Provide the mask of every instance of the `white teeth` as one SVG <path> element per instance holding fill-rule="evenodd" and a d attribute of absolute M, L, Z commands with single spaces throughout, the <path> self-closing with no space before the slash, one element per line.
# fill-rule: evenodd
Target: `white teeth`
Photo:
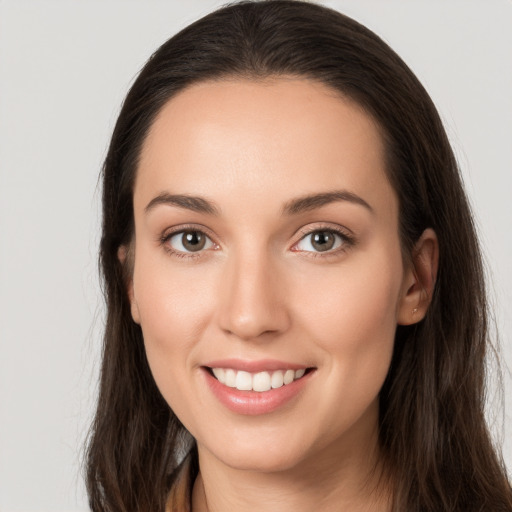
<path fill-rule="evenodd" d="M 236 372 L 232 369 L 228 369 L 226 370 L 225 371 L 225 381 L 223 382 L 226 386 L 231 387 L 236 387 Z M 220 383 L 221 382 L 223 381 L 219 379 Z"/>
<path fill-rule="evenodd" d="M 225 376 L 226 372 L 227 371 L 221 368 L 213 368 L 212 371 L 214 375 L 217 379 L 218 380 L 222 382 L 226 382 Z"/>
<path fill-rule="evenodd" d="M 252 390 L 252 377 L 250 373 L 243 371 L 238 371 L 236 377 L 236 382 L 235 387 L 239 390 L 245 390 L 247 391 Z"/>
<path fill-rule="evenodd" d="M 284 385 L 289 384 L 292 382 L 293 382 L 295 376 L 295 372 L 292 370 L 287 370 L 284 375 Z"/>
<path fill-rule="evenodd" d="M 264 392 L 289 384 L 295 380 L 299 379 L 304 376 L 306 370 L 303 368 L 295 371 L 290 369 L 286 370 L 279 370 L 271 372 L 265 371 L 252 374 L 245 371 L 239 371 L 229 368 L 212 368 L 212 372 L 219 382 L 229 387 L 232 387 L 242 391 L 249 391 Z"/>
<path fill-rule="evenodd" d="M 271 389 L 271 378 L 269 372 L 261 372 L 254 375 L 252 381 L 252 389 L 255 391 L 262 392 L 267 391 Z"/>
<path fill-rule="evenodd" d="M 272 388 L 278 388 L 284 385 L 284 375 L 282 371 L 276 371 L 272 373 L 271 384 Z"/>

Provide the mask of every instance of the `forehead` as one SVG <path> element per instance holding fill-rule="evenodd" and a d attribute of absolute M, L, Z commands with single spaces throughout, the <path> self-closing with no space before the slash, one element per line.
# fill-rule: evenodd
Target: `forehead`
<path fill-rule="evenodd" d="M 356 104 L 325 85 L 305 79 L 280 78 L 261 81 L 241 80 L 225 80 L 200 83 L 187 88 L 171 99 L 158 114 L 143 145 L 135 188 L 135 196 L 150 200 L 151 196 L 168 190 L 173 193 L 190 193 L 209 196 L 213 193 L 252 197 L 268 194 L 269 190 L 294 196 L 331 189 L 347 189 L 358 194 L 367 194 L 376 202 L 383 193 L 385 200 L 394 202 L 394 194 L 386 177 L 383 141 L 376 122 Z"/>

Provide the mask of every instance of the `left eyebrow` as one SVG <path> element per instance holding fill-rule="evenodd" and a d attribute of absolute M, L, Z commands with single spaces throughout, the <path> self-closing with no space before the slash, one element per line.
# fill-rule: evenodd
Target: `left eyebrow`
<path fill-rule="evenodd" d="M 328 204 L 341 201 L 356 204 L 364 207 L 372 213 L 374 213 L 373 208 L 363 199 L 359 196 L 351 192 L 343 190 L 332 191 L 309 195 L 308 195 L 294 199 L 286 203 L 283 208 L 283 214 L 288 215 L 294 215 L 319 208 Z"/>

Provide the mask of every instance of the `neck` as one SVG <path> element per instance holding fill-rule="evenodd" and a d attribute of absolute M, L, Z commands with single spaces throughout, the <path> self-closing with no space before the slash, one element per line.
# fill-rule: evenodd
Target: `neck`
<path fill-rule="evenodd" d="M 225 465 L 205 450 L 199 449 L 200 472 L 194 485 L 192 499 L 192 512 L 253 512 L 257 510 L 308 512 L 319 510 L 326 512 L 337 512 L 341 510 L 349 510 L 353 512 L 390 512 L 391 494 L 386 475 L 379 461 L 377 436 L 375 434 L 370 448 L 367 444 L 361 454 L 353 449 L 330 445 L 302 461 L 297 467 L 275 472 L 265 472 L 234 468 Z"/>

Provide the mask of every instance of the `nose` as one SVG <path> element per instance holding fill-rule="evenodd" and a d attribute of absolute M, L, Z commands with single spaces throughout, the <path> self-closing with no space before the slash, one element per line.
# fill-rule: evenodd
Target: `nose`
<path fill-rule="evenodd" d="M 228 257 L 219 289 L 218 314 L 219 327 L 225 332 L 242 340 L 258 340 L 267 339 L 285 331 L 289 327 L 290 320 L 285 300 L 286 290 L 282 273 L 266 254 L 262 253 L 257 255 L 253 252 L 252 254 L 240 254 L 232 258 Z"/>

